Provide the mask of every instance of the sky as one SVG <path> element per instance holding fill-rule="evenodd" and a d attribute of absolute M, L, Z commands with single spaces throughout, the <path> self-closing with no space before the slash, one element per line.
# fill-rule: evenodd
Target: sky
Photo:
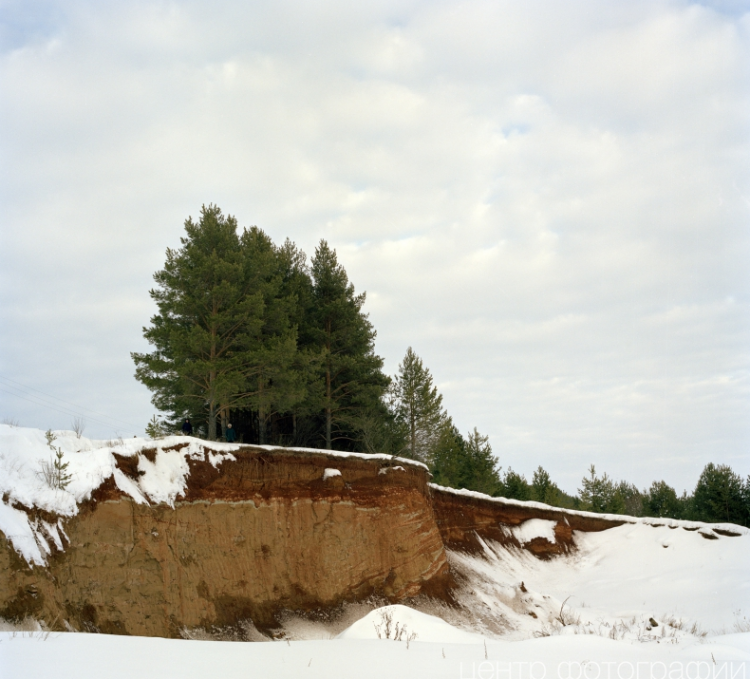
<path fill-rule="evenodd" d="M 289 237 L 310 255 L 322 237 L 336 249 L 377 331 L 376 349 L 392 375 L 410 345 L 429 368 L 459 429 L 487 434 L 501 465 L 529 476 L 541 464 L 566 491 L 575 492 L 588 466 L 643 487 L 658 479 L 691 491 L 706 462 L 725 463 L 746 477 L 750 464 L 750 1 L 687 2 L 654 0 L 397 1 L 121 2 L 2 0 L 0 18 L 0 418 L 39 428 L 70 428 L 75 415 L 84 418 L 88 437 L 139 436 L 154 411 L 148 390 L 134 379 L 130 352 L 149 350 L 141 332 L 155 310 L 148 293 L 168 247 L 178 247 L 184 220 L 212 202 L 246 226 L 259 225 L 278 243 Z"/>

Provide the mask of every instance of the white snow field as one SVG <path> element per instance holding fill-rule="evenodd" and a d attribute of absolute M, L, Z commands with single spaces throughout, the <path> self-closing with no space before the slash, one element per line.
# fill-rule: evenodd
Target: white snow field
<path fill-rule="evenodd" d="M 574 533 L 577 552 L 543 562 L 527 552 L 486 541 L 483 554 L 448 553 L 459 584 L 459 610 L 440 604 L 414 609 L 396 605 L 374 610 L 361 607 L 362 617 L 346 629 L 294 620 L 285 629 L 287 640 L 251 643 L 127 637 L 91 634 L 50 633 L 29 620 L 24 626 L 0 625 L 0 664 L 0 679 L 165 678 L 325 677 L 331 679 L 383 677 L 487 679 L 750 679 L 750 530 L 738 526 L 620 517 L 629 523 L 598 533 Z M 52 491 L 39 479 L 39 464 L 52 454 L 41 431 L 0 425 L 0 529 L 29 563 L 44 564 L 51 541 L 63 526 L 34 526 L 13 503 L 50 509 L 63 516 L 73 516 L 92 490 L 113 474 L 119 487 L 139 502 L 173 502 L 184 488 L 188 469 L 185 456 L 205 456 L 200 440 L 192 439 L 189 447 L 159 454 L 155 465 L 141 456 L 144 474 L 136 484 L 116 470 L 112 453 L 131 455 L 156 443 L 137 438 L 123 441 L 93 441 L 60 431 L 55 442 L 69 461 L 73 479 L 66 491 Z M 538 536 L 553 537 L 551 522 L 533 518 L 509 530 L 522 544 Z M 219 453 L 208 455 L 214 465 L 231 459 L 237 444 L 210 444 Z M 157 442 L 161 449 L 186 440 L 179 436 Z"/>
<path fill-rule="evenodd" d="M 175 640 L 84 634 L 0 634 L 0 675 L 5 679 L 214 679 L 284 678 L 367 679 L 694 679 L 747 679 L 750 673 L 750 633 L 725 635 L 677 645 L 615 641 L 597 636 L 557 636 L 512 642 L 490 640 L 472 643 L 457 641 L 413 641 L 409 644 L 381 639 L 344 639 L 256 643 Z"/>

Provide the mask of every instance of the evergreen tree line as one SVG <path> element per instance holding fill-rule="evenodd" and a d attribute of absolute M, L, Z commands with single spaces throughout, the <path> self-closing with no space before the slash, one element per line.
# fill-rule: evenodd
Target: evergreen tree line
<path fill-rule="evenodd" d="M 167 249 L 165 267 L 154 275 L 156 287 L 149 292 L 158 307 L 143 335 L 154 349 L 149 353 L 133 353 L 137 378 L 153 392 L 152 402 L 166 417 L 150 421 L 147 431 L 153 437 L 179 429 L 184 418 L 191 418 L 195 434 L 214 441 L 224 437 L 230 421 L 239 441 L 399 455 L 426 463 L 436 484 L 511 498 L 599 512 L 750 523 L 750 476 L 745 483 L 727 466 L 707 465 L 693 494 L 679 496 L 663 481 L 655 482 L 648 491 L 598 475 L 592 465 L 576 497 L 563 492 L 540 466 L 529 484 L 522 474 L 500 467 L 487 438 L 475 429 L 463 436 L 443 407 L 443 400 L 428 369 L 410 346 L 393 377 L 384 374 L 382 358 L 374 353 L 375 329 L 362 309 L 366 294 L 357 294 L 334 250 L 322 239 L 310 260 L 288 239 L 279 247 L 257 226 L 239 232 L 236 219 L 211 205 L 202 207 L 200 220 L 187 219 L 179 250 Z"/>
<path fill-rule="evenodd" d="M 593 464 L 589 469 L 588 475 L 583 477 L 580 488 L 574 497 L 565 493 L 552 482 L 548 473 L 541 466 L 536 470 L 530 483 L 521 475 L 509 470 L 501 480 L 498 495 L 523 500 L 534 500 L 561 507 L 603 513 L 682 519 L 709 522 L 726 522 L 750 527 L 750 475 L 744 480 L 727 465 L 708 463 L 704 468 L 692 493 L 685 491 L 680 495 L 663 480 L 653 482 L 648 489 L 639 490 L 636 486 L 625 481 L 616 482 L 605 473 L 599 477 Z"/>

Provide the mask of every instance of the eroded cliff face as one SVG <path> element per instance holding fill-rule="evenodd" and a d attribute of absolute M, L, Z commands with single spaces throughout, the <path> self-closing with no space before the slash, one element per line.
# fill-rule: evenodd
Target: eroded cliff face
<path fill-rule="evenodd" d="M 529 503 L 525 505 L 457 493 L 429 485 L 427 469 L 385 457 L 341 456 L 319 451 L 243 447 L 219 458 L 209 449 L 177 460 L 189 467 L 185 486 L 172 503 L 145 501 L 147 480 L 153 484 L 159 455 L 174 457 L 186 443 L 124 456 L 114 454 L 115 471 L 65 523 L 62 549 L 53 550 L 45 566 L 29 566 L 0 533 L 0 617 L 13 620 L 32 615 L 54 629 L 72 629 L 136 635 L 178 637 L 191 628 L 223 628 L 249 621 L 265 633 L 274 628 L 282 611 L 315 611 L 374 596 L 393 602 L 429 596 L 455 607 L 454 593 L 460 589 L 449 566 L 448 551 L 480 552 L 483 540 L 529 551 L 543 559 L 574 550 L 572 530 L 603 530 L 623 522 L 576 515 Z M 554 521 L 554 534 L 522 541 L 511 531 L 528 519 Z M 30 509 L 41 525 L 53 525 L 58 518 Z"/>
<path fill-rule="evenodd" d="M 446 548 L 471 553 L 480 553 L 483 548 L 480 540 L 489 540 L 505 546 L 528 550 L 538 557 L 544 559 L 574 551 L 573 531 L 596 532 L 622 525 L 627 521 L 579 512 L 571 512 L 529 502 L 508 501 L 501 498 L 480 497 L 476 494 L 465 494 L 431 485 L 431 499 L 441 537 Z M 535 537 L 527 542 L 522 542 L 509 530 L 532 519 L 538 519 L 554 522 L 553 539 Z"/>
<path fill-rule="evenodd" d="M 193 460 L 187 490 L 174 506 L 139 504 L 119 490 L 110 478 L 78 514 L 64 525 L 68 544 L 49 559 L 48 567 L 29 568 L 7 544 L 0 552 L 0 616 L 11 618 L 29 614 L 60 626 L 114 633 L 177 637 L 184 628 L 228 626 L 249 619 L 261 629 L 273 626 L 275 615 L 282 609 L 307 610 L 361 599 L 373 594 L 395 601 L 443 586 L 449 570 L 429 498 L 426 471 L 416 466 L 386 466 L 379 460 L 243 448 L 233 461 L 216 466 Z M 119 466 L 137 480 L 138 460 L 126 461 Z M 326 468 L 341 472 L 324 479 Z"/>

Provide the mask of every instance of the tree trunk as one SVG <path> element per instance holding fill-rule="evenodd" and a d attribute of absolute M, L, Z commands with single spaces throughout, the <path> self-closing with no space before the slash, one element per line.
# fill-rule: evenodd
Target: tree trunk
<path fill-rule="evenodd" d="M 225 403 L 221 408 L 220 414 L 221 432 L 221 438 L 225 438 L 226 434 L 226 428 L 228 420 L 228 408 Z"/>
<path fill-rule="evenodd" d="M 216 380 L 216 373 L 215 368 L 209 371 L 209 410 L 207 438 L 212 441 L 216 440 L 217 426 L 217 414 L 215 388 Z M 210 359 L 212 365 L 216 357 L 216 330 L 212 321 L 211 326 L 211 336 Z M 217 305 L 214 300 L 212 317 L 217 315 Z"/>
<path fill-rule="evenodd" d="M 411 458 L 416 460 L 416 416 L 414 410 L 413 403 L 410 407 L 410 438 Z"/>
<path fill-rule="evenodd" d="M 330 367 L 326 367 L 326 406 L 325 411 L 326 425 L 326 449 L 332 450 L 332 413 L 331 402 L 332 401 Z"/>
<path fill-rule="evenodd" d="M 208 431 L 208 440 L 216 440 L 217 426 L 217 414 L 215 402 L 212 398 L 209 404 Z"/>
<path fill-rule="evenodd" d="M 259 431 L 259 444 L 263 446 L 266 442 L 266 419 L 265 406 L 263 400 L 264 397 L 263 392 L 263 377 L 259 377 L 258 421 Z"/>

